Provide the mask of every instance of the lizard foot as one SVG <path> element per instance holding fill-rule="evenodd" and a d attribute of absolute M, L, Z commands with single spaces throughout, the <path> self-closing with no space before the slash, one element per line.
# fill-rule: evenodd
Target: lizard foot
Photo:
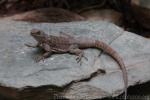
<path fill-rule="evenodd" d="M 37 56 L 36 58 L 35 56 L 35 61 L 38 62 L 40 62 L 42 59 L 43 63 L 45 58 L 42 56 Z"/>
<path fill-rule="evenodd" d="M 82 62 L 81 60 L 83 58 L 80 56 L 79 55 L 76 59 L 77 63 L 80 63 L 81 66 Z"/>
<path fill-rule="evenodd" d="M 78 48 L 76 47 L 78 46 L 74 45 L 72 47 L 71 45 L 70 53 L 77 55 L 77 56 L 76 60 L 78 64 L 79 62 L 81 66 L 82 62 L 82 60 L 81 62 L 83 56 L 87 61 L 88 59 L 84 56 L 84 52 Z"/>
<path fill-rule="evenodd" d="M 84 57 L 87 61 L 89 59 L 83 55 L 85 54 L 81 53 L 80 53 L 76 59 L 77 63 L 80 63 L 81 66 L 82 62 L 82 58 Z"/>

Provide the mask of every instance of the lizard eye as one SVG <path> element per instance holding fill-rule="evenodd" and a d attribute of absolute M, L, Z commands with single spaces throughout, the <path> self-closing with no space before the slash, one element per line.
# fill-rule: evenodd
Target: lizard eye
<path fill-rule="evenodd" d="M 38 34 L 39 35 L 40 34 L 40 30 L 36 29 L 32 29 L 31 32 L 31 34 Z"/>

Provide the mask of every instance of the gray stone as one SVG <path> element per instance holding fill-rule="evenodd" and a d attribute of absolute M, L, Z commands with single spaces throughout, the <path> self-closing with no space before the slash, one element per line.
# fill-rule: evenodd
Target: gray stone
<path fill-rule="evenodd" d="M 11 87 L 19 89 L 29 86 L 36 87 L 48 85 L 50 86 L 52 85 L 61 87 L 65 90 L 60 93 L 66 98 L 73 99 L 82 99 L 84 98 L 88 99 L 101 98 L 109 96 L 117 96 L 123 92 L 124 85 L 122 75 L 118 65 L 111 57 L 106 54 L 102 52 L 99 58 L 98 56 L 101 51 L 96 49 L 88 49 L 84 50 L 86 56 L 89 60 L 82 59 L 83 63 L 81 66 L 76 61 L 76 56 L 68 54 L 59 54 L 53 55 L 49 58 L 48 58 L 43 62 L 36 63 L 34 59 L 39 53 L 38 49 L 26 47 L 24 44 L 27 43 L 31 43 L 36 44 L 36 41 L 31 37 L 29 33 L 32 28 L 36 28 L 40 29 L 44 31 L 48 34 L 59 35 L 59 32 L 65 32 L 72 35 L 76 36 L 91 37 L 105 42 L 117 51 L 123 59 L 127 68 L 128 72 L 129 82 L 129 86 L 137 84 L 146 82 L 150 80 L 150 46 L 150 40 L 134 34 L 127 32 L 116 26 L 110 23 L 104 22 L 86 22 L 64 23 L 53 24 L 43 23 L 39 24 L 37 23 L 33 23 L 10 21 L 0 21 L 0 84 L 4 86 Z M 100 72 L 93 76 L 90 75 L 92 74 L 99 71 Z M 105 70 L 106 73 L 101 73 L 101 70 Z"/>
<path fill-rule="evenodd" d="M 142 6 L 150 9 L 150 0 L 140 0 L 140 5 Z"/>

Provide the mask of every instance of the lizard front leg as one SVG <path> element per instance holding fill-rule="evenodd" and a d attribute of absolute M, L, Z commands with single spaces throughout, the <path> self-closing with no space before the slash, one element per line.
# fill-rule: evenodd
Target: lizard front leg
<path fill-rule="evenodd" d="M 52 54 L 52 52 L 46 52 L 41 56 L 36 57 L 35 61 L 36 59 L 36 62 L 39 62 L 41 60 L 45 61 L 43 60 Z"/>
<path fill-rule="evenodd" d="M 40 45 L 42 46 L 41 47 L 46 51 L 42 56 L 38 56 L 36 59 L 36 62 L 39 62 L 41 60 L 45 61 L 43 60 L 48 57 L 52 54 L 53 51 L 49 45 L 45 43 L 44 43 Z"/>

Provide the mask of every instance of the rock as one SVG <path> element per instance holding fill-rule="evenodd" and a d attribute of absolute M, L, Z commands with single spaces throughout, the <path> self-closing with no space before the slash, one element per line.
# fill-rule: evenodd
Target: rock
<path fill-rule="evenodd" d="M 114 10 L 110 9 L 92 9 L 94 10 L 90 10 L 82 12 L 80 15 L 84 16 L 86 19 L 86 20 L 95 21 L 101 21 L 101 20 L 113 23 L 119 25 L 121 25 L 122 21 L 121 23 L 122 15 L 122 14 Z"/>
<path fill-rule="evenodd" d="M 63 22 L 78 21 L 84 20 L 84 17 L 81 16 L 77 14 L 67 10 L 59 8 L 55 8 L 49 7 L 51 8 L 43 8 L 34 10 L 19 14 L 18 14 L 8 17 L 3 18 L 9 20 L 23 21 L 38 22 L 55 22 L 53 23 Z"/>
<path fill-rule="evenodd" d="M 133 4 L 140 5 L 140 0 L 132 0 L 131 3 Z"/>
<path fill-rule="evenodd" d="M 140 0 L 140 5 L 142 6 L 150 9 L 150 1 L 148 0 Z"/>
<path fill-rule="evenodd" d="M 135 18 L 138 23 L 145 28 L 150 30 L 150 9 L 146 8 L 136 5 L 132 5 L 132 10 Z"/>
<path fill-rule="evenodd" d="M 43 62 L 36 63 L 34 59 L 39 53 L 39 50 L 32 48 L 27 47 L 23 44 L 28 43 L 37 43 L 29 34 L 32 28 L 36 28 L 40 29 L 44 31 L 48 34 L 59 35 L 59 32 L 65 32 L 72 35 L 76 36 L 91 37 L 105 42 L 117 51 L 123 59 L 125 63 L 128 72 L 129 82 L 129 86 L 141 84 L 150 80 L 150 67 L 149 69 L 150 61 L 150 40 L 147 39 L 129 32 L 127 32 L 116 26 L 107 22 L 100 21 L 94 22 L 85 22 L 63 23 L 54 24 L 42 23 L 35 23 L 21 22 L 1 20 L 0 23 L 0 81 L 1 87 L 15 88 L 12 97 L 15 98 L 14 96 L 18 96 L 17 98 L 25 98 L 34 97 L 30 95 L 33 94 L 37 100 L 43 100 L 39 99 L 44 95 L 49 95 L 52 93 L 48 91 L 53 91 L 58 97 L 61 96 L 64 98 L 73 99 L 93 99 L 106 97 L 111 96 L 117 96 L 123 92 L 124 84 L 121 71 L 119 67 L 115 61 L 111 57 L 104 53 L 101 53 L 100 57 L 97 57 L 101 50 L 93 49 L 88 49 L 84 50 L 86 56 L 89 60 L 82 59 L 83 63 L 81 66 L 76 61 L 76 56 L 68 54 L 59 54 L 53 55 L 49 58 L 48 58 Z M 0 93 L 7 95 L 7 89 L 4 94 L 2 89 L 4 88 L 0 89 Z M 39 91 L 43 91 L 43 87 L 48 90 L 44 93 Z M 50 96 L 44 100 L 49 100 Z M 31 100 L 30 98 L 26 100 Z"/>

